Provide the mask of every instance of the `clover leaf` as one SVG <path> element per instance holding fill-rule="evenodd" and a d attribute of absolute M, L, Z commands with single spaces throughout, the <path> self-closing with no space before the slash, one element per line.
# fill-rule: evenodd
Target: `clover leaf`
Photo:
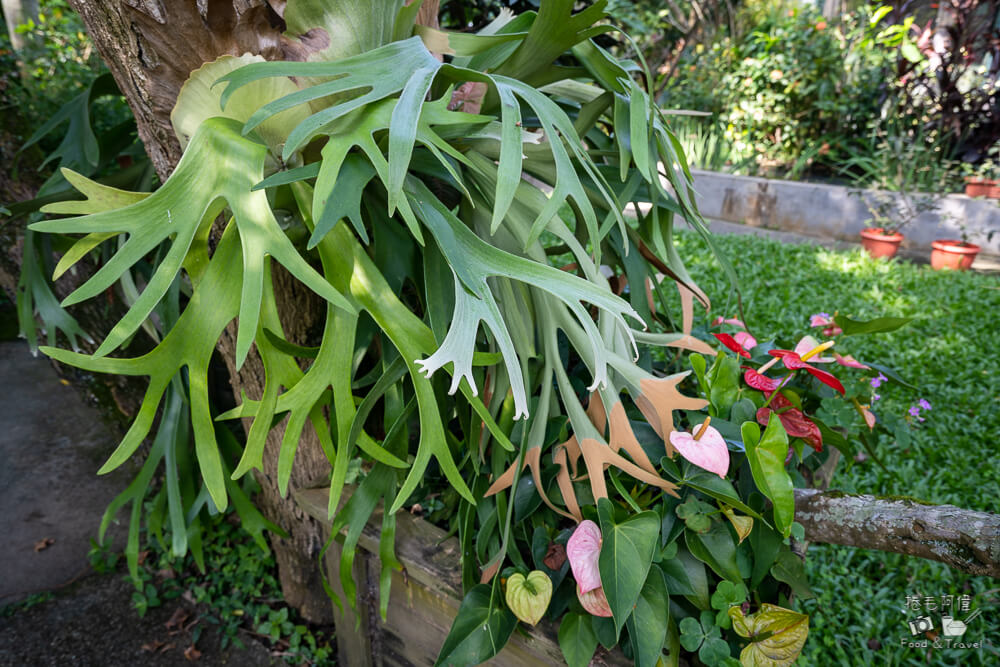
<path fill-rule="evenodd" d="M 721 638 L 721 631 L 715 623 L 715 619 L 711 611 L 703 611 L 698 619 L 687 617 L 680 622 L 679 628 L 681 633 L 679 639 L 681 646 L 686 650 L 693 653 L 697 650 L 699 659 L 705 664 L 711 667 L 722 664 L 730 655 L 730 650 L 726 641 Z"/>
<path fill-rule="evenodd" d="M 736 583 L 726 580 L 720 582 L 716 590 L 712 595 L 710 600 L 712 608 L 719 610 L 715 618 L 715 624 L 720 627 L 727 629 L 731 627 L 731 623 L 728 613 L 729 608 L 734 605 L 740 604 L 746 600 L 748 596 L 748 590 L 743 582 Z"/>
<path fill-rule="evenodd" d="M 683 520 L 688 529 L 698 533 L 707 533 L 711 528 L 712 521 L 708 515 L 715 511 L 715 508 L 708 504 L 698 500 L 693 497 L 689 497 L 687 501 L 677 507 L 675 511 L 678 517 Z"/>

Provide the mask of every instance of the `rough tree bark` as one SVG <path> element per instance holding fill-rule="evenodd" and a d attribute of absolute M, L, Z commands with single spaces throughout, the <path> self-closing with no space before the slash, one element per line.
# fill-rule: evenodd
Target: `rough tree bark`
<path fill-rule="evenodd" d="M 168 177 L 182 154 L 168 117 L 180 89 L 191 71 L 225 54 L 238 55 L 249 52 L 270 59 L 296 59 L 296 44 L 282 36 L 284 2 L 279 0 L 172 0 L 69 0 L 85 22 L 90 35 L 136 117 L 139 135 L 162 181 Z M 325 539 L 321 526 L 301 512 L 291 500 L 280 497 L 276 484 L 277 453 L 283 431 L 280 426 L 269 435 L 262 473 L 257 475 L 263 490 L 258 499 L 265 514 L 290 534 L 288 540 L 271 536 L 285 598 L 309 620 L 322 623 L 332 620 L 330 603 L 321 584 L 317 557 Z M 307 332 L 323 311 L 320 304 L 276 267 L 276 293 L 289 339 L 306 344 Z M 236 328 L 231 324 L 220 342 L 219 350 L 228 367 L 234 392 L 256 398 L 263 392 L 264 371 L 260 359 L 253 353 L 239 371 L 234 367 Z M 313 482 L 330 468 L 314 434 L 307 428 L 300 443 L 290 485 L 292 489 Z"/>
<path fill-rule="evenodd" d="M 822 491 L 815 489 L 795 489 L 795 519 L 805 527 L 806 540 L 893 552 L 943 562 L 954 568 L 979 576 L 1000 577 L 1000 515 L 962 509 L 949 505 L 930 505 L 903 498 L 881 498 L 869 495 L 851 495 L 836 491 Z"/>
<path fill-rule="evenodd" d="M 258 54 L 268 59 L 304 60 L 306 52 L 299 41 L 284 36 L 284 0 L 68 0 L 73 8 L 80 14 L 95 45 L 135 114 L 139 134 L 161 180 L 165 180 L 181 157 L 181 150 L 168 118 L 181 87 L 191 71 L 223 55 Z M 277 488 L 277 454 L 283 433 L 283 424 L 269 434 L 262 472 L 256 474 L 263 489 L 257 500 L 266 516 L 290 533 L 288 540 L 272 536 L 284 597 L 310 621 L 325 622 L 332 620 L 330 603 L 321 584 L 318 556 L 326 537 L 321 526 L 299 509 L 290 496 L 282 499 Z M 275 290 L 283 326 L 290 341 L 310 345 L 309 332 L 322 325 L 323 304 L 277 266 L 273 267 Z M 227 365 L 234 394 L 257 398 L 263 393 L 264 369 L 259 357 L 252 353 L 240 370 L 235 369 L 236 324 L 231 324 L 220 341 L 219 350 Z M 303 431 L 291 477 L 290 489 L 310 486 L 327 474 L 330 467 L 314 433 L 308 428 Z M 436 25 L 438 1 L 425 1 L 416 18 L 420 24 Z"/>

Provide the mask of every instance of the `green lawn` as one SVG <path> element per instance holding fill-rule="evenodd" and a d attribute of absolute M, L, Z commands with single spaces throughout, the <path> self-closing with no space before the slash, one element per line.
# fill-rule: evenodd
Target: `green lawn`
<path fill-rule="evenodd" d="M 883 438 L 875 450 L 889 472 L 869 460 L 840 468 L 832 486 L 846 491 L 907 496 L 984 511 L 1000 512 L 1000 293 L 999 277 L 969 273 L 940 272 L 905 262 L 871 260 L 860 251 L 836 252 L 809 245 L 788 245 L 748 236 L 723 236 L 718 238 L 739 273 L 748 325 L 761 341 L 775 335 L 794 339 L 806 332 L 811 313 L 839 311 L 860 320 L 880 316 L 915 316 L 917 320 L 895 333 L 840 339 L 837 349 L 860 359 L 878 361 L 892 367 L 920 390 L 916 393 L 884 384 L 876 409 L 902 416 L 918 398 L 925 398 L 934 407 L 916 428 L 909 448 Z M 810 638 L 800 663 L 811 665 L 1000 665 L 1000 579 L 967 576 L 938 563 L 818 543 L 810 547 L 807 567 L 816 599 L 801 604 L 811 615 Z M 905 621 L 919 614 L 905 609 L 907 595 L 934 596 L 972 594 L 972 609 L 985 608 L 979 619 L 971 621 L 963 640 L 987 644 L 983 649 L 911 648 L 900 644 L 912 639 Z M 733 315 L 736 305 L 726 306 L 726 280 L 701 240 L 691 232 L 679 235 L 680 250 L 697 282 L 714 299 L 712 315 Z M 938 629 L 940 611 L 930 612 Z"/>

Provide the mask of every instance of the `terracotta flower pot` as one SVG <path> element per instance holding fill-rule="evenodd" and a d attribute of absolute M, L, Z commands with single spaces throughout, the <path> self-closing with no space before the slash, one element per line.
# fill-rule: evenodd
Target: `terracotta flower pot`
<path fill-rule="evenodd" d="M 966 270 L 970 268 L 980 250 L 979 246 L 957 240 L 937 240 L 932 243 L 931 264 L 934 269 L 939 270 L 945 268 L 949 268 L 957 270 Z"/>
<path fill-rule="evenodd" d="M 881 228 L 867 228 L 861 231 L 862 244 L 865 249 L 872 257 L 879 258 L 886 258 L 893 257 L 898 250 L 900 244 L 905 237 L 899 233 L 885 234 Z"/>
<path fill-rule="evenodd" d="M 995 180 L 981 179 L 970 179 L 966 181 L 965 190 L 965 194 L 970 197 L 982 197 L 996 199 L 1000 199 L 1000 182 Z"/>

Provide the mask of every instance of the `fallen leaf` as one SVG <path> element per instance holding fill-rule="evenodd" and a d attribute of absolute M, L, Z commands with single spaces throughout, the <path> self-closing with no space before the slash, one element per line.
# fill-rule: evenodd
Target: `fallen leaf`
<path fill-rule="evenodd" d="M 140 566 L 144 564 L 149 555 L 150 551 L 149 550 L 145 550 L 138 553 L 138 557 L 137 561 Z"/>
<path fill-rule="evenodd" d="M 152 652 L 156 651 L 161 648 L 164 644 L 164 642 L 157 640 L 153 640 L 153 641 L 142 645 L 140 650 L 147 652 Z"/>
<path fill-rule="evenodd" d="M 184 654 L 185 659 L 192 662 L 199 660 L 202 654 L 195 646 L 193 643 L 192 645 L 185 649 Z"/>
<path fill-rule="evenodd" d="M 164 653 L 177 647 L 174 642 L 170 642 L 165 644 L 159 649 L 159 653 Z"/>
<path fill-rule="evenodd" d="M 556 543 L 550 543 L 548 547 L 546 555 L 543 560 L 545 566 L 554 571 L 559 571 L 566 561 L 566 550 L 564 545 Z"/>
<path fill-rule="evenodd" d="M 55 539 L 47 537 L 39 541 L 34 544 L 34 550 L 36 553 L 44 550 L 55 543 Z"/>
<path fill-rule="evenodd" d="M 186 610 L 182 607 L 178 607 L 174 612 L 170 618 L 165 624 L 166 630 L 172 630 L 181 627 L 190 615 L 190 612 Z"/>

